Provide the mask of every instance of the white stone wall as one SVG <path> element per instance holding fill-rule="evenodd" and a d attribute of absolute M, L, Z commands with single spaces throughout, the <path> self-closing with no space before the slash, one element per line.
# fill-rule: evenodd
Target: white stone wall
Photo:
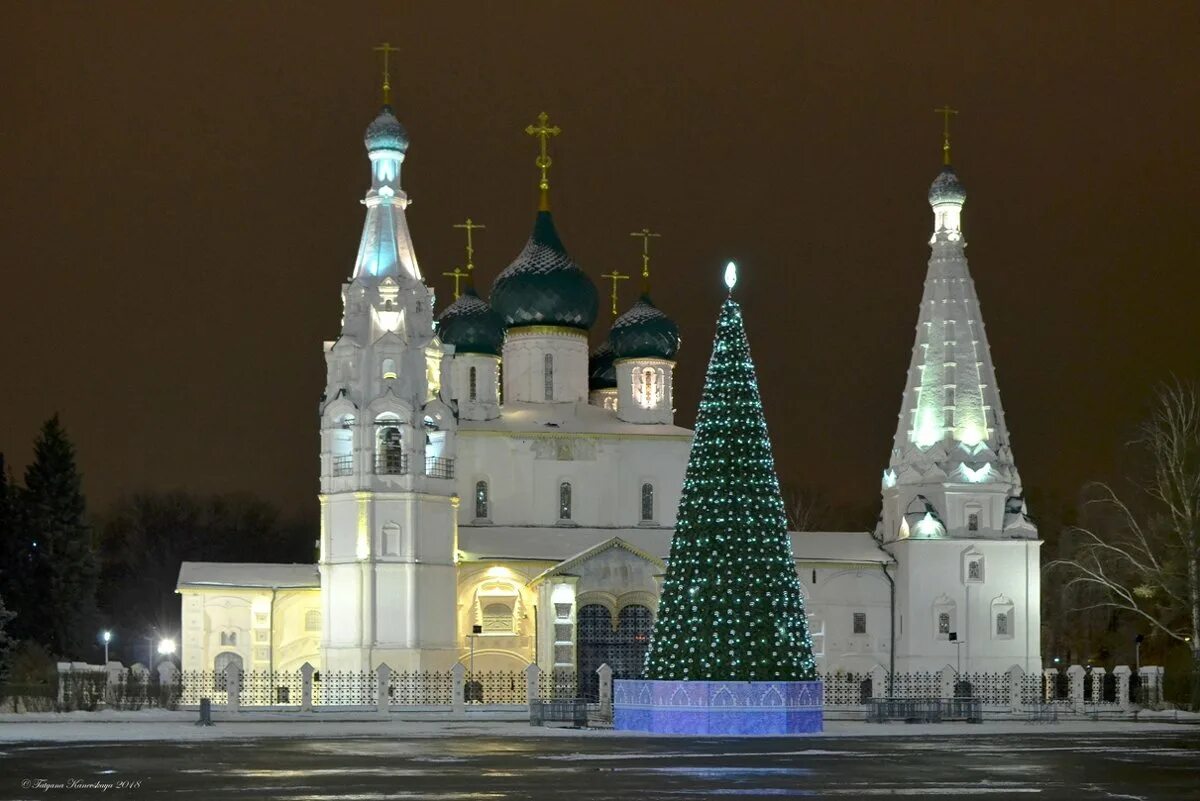
<path fill-rule="evenodd" d="M 503 351 L 503 398 L 505 403 L 516 402 L 541 403 L 586 402 L 588 398 L 587 372 L 588 356 L 587 332 L 563 327 L 531 326 L 508 329 Z M 552 358 L 552 399 L 546 399 L 545 360 L 548 355 Z"/>

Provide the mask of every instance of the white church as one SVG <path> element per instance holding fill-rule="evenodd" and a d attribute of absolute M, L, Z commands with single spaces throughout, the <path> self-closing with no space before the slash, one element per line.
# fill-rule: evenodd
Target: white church
<path fill-rule="evenodd" d="M 673 375 L 680 344 L 677 326 L 651 301 L 647 287 L 589 355 L 589 333 L 598 320 L 594 280 L 567 254 L 549 207 L 545 116 L 528 131 L 541 137 L 541 201 L 528 243 L 495 279 L 487 302 L 476 292 L 470 254 L 465 292 L 440 312 L 420 270 L 404 212 L 409 200 L 400 183 L 409 137 L 386 104 L 365 132 L 371 173 L 363 232 L 353 270 L 341 291 L 341 330 L 324 347 L 328 378 L 320 406 L 320 536 L 318 564 L 183 563 L 180 572 L 182 669 L 295 670 L 306 661 L 323 670 L 441 670 L 472 659 L 475 670 L 570 669 L 586 677 L 607 662 L 618 676 L 639 676 L 664 576 L 692 431 L 674 424 Z M 876 532 L 796 532 L 791 538 L 818 664 L 823 671 L 936 670 L 959 664 L 964 672 L 1040 671 L 1039 539 L 1026 511 L 961 227 L 965 192 L 949 162 L 928 192 L 934 218 L 931 251 L 895 438 L 882 482 L 882 512 Z"/>

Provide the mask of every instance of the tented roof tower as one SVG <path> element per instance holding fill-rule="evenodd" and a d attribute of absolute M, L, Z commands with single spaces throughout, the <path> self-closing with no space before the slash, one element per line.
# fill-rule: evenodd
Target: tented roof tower
<path fill-rule="evenodd" d="M 1020 477 L 1016 468 L 978 298 L 968 268 L 961 222 L 966 193 L 948 160 L 928 191 L 935 219 L 929 263 L 918 317 L 915 340 L 889 466 L 883 477 L 883 512 L 880 523 L 884 539 L 965 537 L 974 538 L 1035 538 L 1038 534 L 1026 516 Z"/>

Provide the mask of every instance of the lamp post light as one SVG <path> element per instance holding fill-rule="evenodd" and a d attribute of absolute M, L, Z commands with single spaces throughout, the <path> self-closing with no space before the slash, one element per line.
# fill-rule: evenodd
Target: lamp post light
<path fill-rule="evenodd" d="M 105 665 L 107 666 L 109 659 L 109 645 L 112 638 L 112 632 L 108 630 L 102 631 L 102 637 L 104 648 L 104 657 Z"/>
<path fill-rule="evenodd" d="M 176 647 L 175 641 L 169 638 L 165 638 L 159 641 L 157 651 L 159 655 L 170 657 L 175 653 Z"/>

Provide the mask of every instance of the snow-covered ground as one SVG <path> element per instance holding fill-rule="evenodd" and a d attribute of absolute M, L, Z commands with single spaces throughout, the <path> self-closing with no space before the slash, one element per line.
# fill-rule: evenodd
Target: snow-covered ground
<path fill-rule="evenodd" d="M 197 726 L 195 712 L 148 710 L 136 712 L 81 712 L 57 714 L 0 715 L 0 742 L 100 742 L 284 738 L 334 738 L 359 737 L 422 738 L 470 736 L 491 737 L 659 737 L 663 736 L 606 730 L 577 730 L 559 727 L 533 727 L 522 721 L 371 719 L 315 719 L 296 716 L 257 720 L 246 714 L 233 721 L 218 715 L 214 727 Z M 1118 733 L 1133 736 L 1149 732 L 1180 731 L 1182 723 L 1200 724 L 1200 715 L 1184 713 L 1150 713 L 1138 721 L 1061 721 L 1057 723 L 1034 723 L 1010 720 L 987 721 L 981 724 L 954 723 L 932 724 L 876 724 L 853 721 L 827 721 L 824 733 L 810 737 L 889 737 L 934 736 L 945 738 L 973 735 L 1019 734 L 1082 736 L 1105 733 Z"/>

